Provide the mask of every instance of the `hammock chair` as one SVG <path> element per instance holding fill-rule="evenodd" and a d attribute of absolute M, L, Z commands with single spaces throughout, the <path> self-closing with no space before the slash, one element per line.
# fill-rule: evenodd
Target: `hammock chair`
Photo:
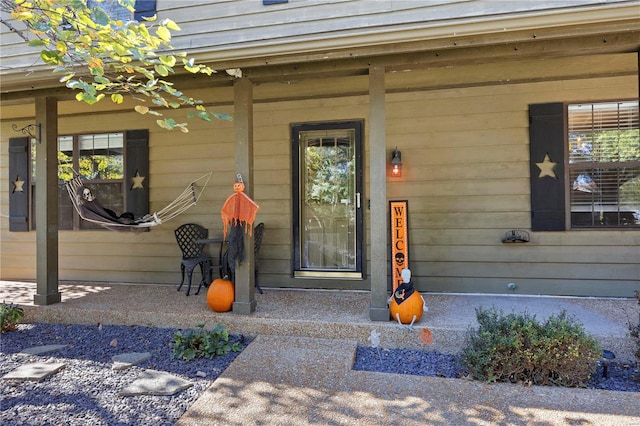
<path fill-rule="evenodd" d="M 211 172 L 191 182 L 176 199 L 161 210 L 136 219 L 129 211 L 118 216 L 114 211 L 103 206 L 94 196 L 78 174 L 72 179 L 64 184 L 74 207 L 81 218 L 86 221 L 97 224 L 107 229 L 119 231 L 142 231 L 170 220 L 184 212 L 197 203 L 212 174 Z M 196 184 L 203 180 L 205 181 L 201 188 L 197 189 Z"/>

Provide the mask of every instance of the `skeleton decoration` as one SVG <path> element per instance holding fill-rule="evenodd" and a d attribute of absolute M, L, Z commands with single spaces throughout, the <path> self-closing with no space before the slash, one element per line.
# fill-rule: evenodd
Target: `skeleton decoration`
<path fill-rule="evenodd" d="M 236 181 L 233 186 L 234 194 L 228 197 L 223 206 L 221 211 L 221 215 L 223 222 L 223 234 L 226 238 L 227 231 L 229 226 L 240 226 L 245 228 L 245 231 L 251 235 L 252 231 L 252 227 L 259 207 L 255 202 L 244 193 L 245 186 L 241 175 L 237 173 Z"/>
<path fill-rule="evenodd" d="M 82 192 L 83 193 L 82 197 L 85 201 L 90 202 L 92 202 L 94 199 L 93 194 L 92 194 L 90 189 L 85 187 Z"/>
<path fill-rule="evenodd" d="M 244 192 L 245 186 L 241 175 L 237 173 L 236 180 L 233 186 L 234 194 L 228 197 L 221 210 L 221 215 L 223 223 L 223 234 L 225 239 L 229 234 L 228 260 L 234 270 L 236 261 L 240 264 L 244 259 L 244 232 L 251 234 L 253 231 L 253 225 L 259 206 L 250 198 Z"/>
<path fill-rule="evenodd" d="M 76 197 L 79 210 L 80 209 L 83 216 L 96 220 L 113 222 L 115 224 L 131 224 L 135 223 L 135 218 L 132 212 L 125 212 L 119 215 L 112 210 L 103 206 L 88 187 L 84 186 L 77 187 Z M 114 225 L 113 230 L 125 230 L 124 227 Z"/>

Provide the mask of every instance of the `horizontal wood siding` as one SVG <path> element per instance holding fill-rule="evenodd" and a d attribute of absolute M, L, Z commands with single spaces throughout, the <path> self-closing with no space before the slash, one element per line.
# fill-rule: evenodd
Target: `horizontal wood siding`
<path fill-rule="evenodd" d="M 213 1 L 195 0 L 157 0 L 156 7 L 159 19 L 170 18 L 181 27 L 181 31 L 175 33 L 171 42 L 174 48 L 215 60 L 223 53 L 225 60 L 249 59 L 252 49 L 263 49 L 267 63 L 270 53 L 282 56 L 293 53 L 323 52 L 332 47 L 335 40 L 341 40 L 339 47 L 345 49 L 363 47 L 350 44 L 350 40 L 361 40 L 364 36 L 368 41 L 359 44 L 386 45 L 396 42 L 412 41 L 416 37 L 402 34 L 422 29 L 433 30 L 433 36 L 437 38 L 457 36 L 462 37 L 474 34 L 502 34 L 506 31 L 528 29 L 515 21 L 528 17 L 543 17 L 545 26 L 556 26 L 568 19 L 567 25 L 575 25 L 570 15 L 590 11 L 633 6 L 634 0 L 583 0 L 579 2 L 570 0 L 508 1 L 461 0 L 292 0 L 283 4 L 265 6 L 258 0 L 221 0 Z M 6 25 L 0 25 L 0 38 L 3 66 L 0 70 L 0 76 L 16 76 L 19 80 L 24 73 L 51 69 L 39 61 L 39 48 L 28 47 L 23 39 Z M 2 21 L 27 34 L 23 25 L 2 11 Z M 549 14 L 554 14 L 560 20 L 546 23 Z M 44 73 L 37 78 L 47 79 Z M 586 18 L 598 23 L 599 19 Z"/>
<path fill-rule="evenodd" d="M 403 181 L 388 183 L 388 199 L 409 199 L 410 258 L 413 276 L 421 289 L 427 291 L 508 292 L 507 283 L 516 283 L 518 292 L 532 294 L 593 294 L 629 297 L 640 283 L 640 233 L 636 231 L 583 231 L 531 233 L 531 242 L 526 244 L 503 244 L 500 239 L 511 229 L 530 229 L 528 126 L 528 104 L 541 102 L 598 100 L 628 98 L 637 92 L 637 76 L 470 87 L 459 89 L 396 93 L 387 95 L 388 147 L 398 146 L 403 156 Z M 393 87 L 395 75 L 390 75 L 388 84 Z M 411 75 L 401 75 L 400 79 L 407 81 Z M 572 68 L 581 62 L 573 59 Z M 424 76 L 417 75 L 416 81 L 424 80 Z"/>
<path fill-rule="evenodd" d="M 387 74 L 387 149 L 400 148 L 404 165 L 402 181 L 388 181 L 388 200 L 409 200 L 410 257 L 414 280 L 421 291 L 508 292 L 507 283 L 516 283 L 518 293 L 575 294 L 629 297 L 640 285 L 640 231 L 597 231 L 533 232 L 528 244 L 502 244 L 502 235 L 512 229 L 530 230 L 528 127 L 528 104 L 545 102 L 592 101 L 631 97 L 638 92 L 637 75 L 615 75 L 617 70 L 627 70 L 635 54 L 611 57 L 607 77 L 588 76 L 592 58 L 572 58 L 571 68 L 585 70 L 585 77 L 547 81 L 542 78 L 510 85 L 478 81 L 450 86 L 445 74 L 437 74 L 442 89 L 424 89 L 424 82 L 433 76 L 433 69 Z M 231 193 L 234 178 L 233 123 L 225 121 L 210 123 L 191 121 L 189 134 L 162 130 L 149 118 L 125 110 L 93 115 L 91 108 L 72 102 L 60 102 L 60 132 L 90 132 L 150 128 L 150 196 L 152 212 L 165 206 L 192 180 L 212 171 L 212 176 L 198 204 L 179 217 L 148 232 L 137 234 L 102 231 L 60 231 L 60 276 L 61 280 L 102 281 L 178 284 L 180 256 L 172 231 L 182 223 L 197 222 L 210 229 L 212 235 L 221 235 L 220 207 Z M 254 198 L 260 207 L 256 221 L 266 223 L 259 259 L 262 286 L 368 288 L 368 281 L 298 280 L 291 278 L 291 123 L 365 119 L 365 160 L 368 154 L 368 115 L 367 76 L 263 84 L 254 88 L 254 173 L 253 180 Z M 0 279 L 35 279 L 35 233 L 8 233 L 8 138 L 14 134 L 11 124 L 27 125 L 32 106 L 4 108 L 1 123 L 0 184 Z M 232 100 L 232 89 L 201 89 L 198 96 L 209 102 Z M 546 60 L 536 68 L 541 77 L 568 63 L 568 59 Z M 492 74 L 485 66 L 469 65 L 464 70 L 472 82 L 479 74 Z M 233 107 L 225 104 L 216 110 L 232 113 Z M 512 67 L 512 77 L 516 79 L 520 68 Z M 368 234 L 369 211 L 364 214 Z M 502 65 L 496 64 L 493 71 L 499 72 Z M 523 73 L 530 63 L 522 63 Z"/>
<path fill-rule="evenodd" d="M 173 43 L 176 48 L 191 49 L 197 51 L 224 50 L 262 46 L 289 44 L 302 41 L 327 40 L 374 33 L 378 34 L 405 28 L 434 27 L 463 22 L 483 21 L 488 22 L 551 11 L 557 11 L 569 7 L 577 8 L 574 1 L 538 1 L 518 2 L 467 0 L 375 0 L 293 0 L 281 5 L 263 6 L 261 2 L 244 0 L 209 2 L 205 1 L 185 1 L 179 2 L 158 0 L 159 15 L 171 16 L 184 30 L 175 37 Z M 579 3 L 580 8 L 609 5 L 618 1 L 585 0 Z M 495 29 L 501 30 L 500 24 L 496 23 Z"/>

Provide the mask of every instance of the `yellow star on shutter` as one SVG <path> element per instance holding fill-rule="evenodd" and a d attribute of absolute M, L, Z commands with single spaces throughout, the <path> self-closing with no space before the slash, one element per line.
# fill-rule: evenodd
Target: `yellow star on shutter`
<path fill-rule="evenodd" d="M 554 171 L 555 166 L 559 163 L 552 162 L 550 158 L 548 153 L 546 153 L 543 162 L 539 163 L 535 163 L 540 170 L 540 173 L 538 177 L 541 178 L 547 176 L 558 179 Z"/>
<path fill-rule="evenodd" d="M 14 184 L 14 188 L 13 192 L 24 192 L 23 186 L 25 182 L 22 180 L 21 180 L 19 174 L 16 179 L 13 183 Z"/>
<path fill-rule="evenodd" d="M 145 178 L 145 177 L 140 175 L 138 170 L 136 170 L 136 172 L 135 176 L 131 178 L 132 184 L 131 189 L 135 189 L 137 188 L 144 189 L 143 182 Z"/>

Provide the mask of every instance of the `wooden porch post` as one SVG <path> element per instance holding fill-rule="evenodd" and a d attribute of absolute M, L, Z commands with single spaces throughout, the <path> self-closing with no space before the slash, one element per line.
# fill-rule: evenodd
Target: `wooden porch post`
<path fill-rule="evenodd" d="M 370 214 L 371 276 L 371 294 L 370 319 L 374 321 L 389 321 L 389 311 L 387 307 L 387 291 L 388 283 L 387 276 L 388 260 L 387 237 L 387 231 L 386 169 L 386 129 L 385 90 L 385 66 L 373 65 L 369 69 L 369 133 L 370 195 L 371 209 Z"/>
<path fill-rule="evenodd" d="M 36 223 L 37 265 L 37 290 L 34 296 L 34 305 L 47 305 L 61 302 L 61 294 L 58 290 L 58 194 L 57 161 L 58 114 L 57 109 L 57 99 L 49 97 L 40 97 L 35 100 L 36 123 L 41 126 L 40 137 L 36 144 L 36 208 L 35 219 Z"/>
<path fill-rule="evenodd" d="M 241 78 L 235 81 L 234 88 L 234 119 L 235 141 L 235 172 L 240 173 L 245 184 L 245 194 L 253 199 L 254 188 L 253 169 L 253 84 L 249 79 Z M 253 235 L 244 234 L 245 258 L 241 265 L 236 265 L 235 278 L 235 300 L 233 304 L 233 313 L 247 315 L 255 311 L 257 303 L 255 296 L 254 257 L 254 240 Z M 233 181 L 228 184 L 232 185 Z"/>

